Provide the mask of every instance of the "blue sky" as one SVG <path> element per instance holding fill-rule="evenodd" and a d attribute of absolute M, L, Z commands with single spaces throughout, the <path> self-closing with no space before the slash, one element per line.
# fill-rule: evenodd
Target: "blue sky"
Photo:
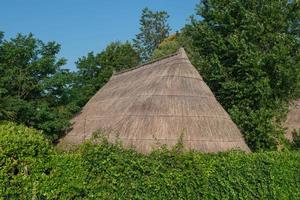
<path fill-rule="evenodd" d="M 153 10 L 165 10 L 170 14 L 169 23 L 173 32 L 180 29 L 183 25 L 187 23 L 190 16 L 195 13 L 195 5 L 199 3 L 199 0 L 48 0 L 1 0 L 0 9 L 0 31 L 4 31 L 6 39 L 13 37 L 18 33 L 28 34 L 30 31 L 38 38 L 45 42 L 50 41 L 56 41 L 62 45 L 61 51 L 59 56 L 64 57 L 68 60 L 66 67 L 70 69 L 75 69 L 75 61 L 80 57 L 86 55 L 89 51 L 100 52 L 108 44 L 112 41 L 124 41 L 133 39 L 139 30 L 139 22 L 141 11 L 145 6 Z"/>

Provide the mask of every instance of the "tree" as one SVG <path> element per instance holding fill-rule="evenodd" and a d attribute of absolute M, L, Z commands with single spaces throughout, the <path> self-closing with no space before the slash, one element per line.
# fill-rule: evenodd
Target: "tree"
<path fill-rule="evenodd" d="M 203 0 L 197 8 L 197 13 L 200 17 L 200 20 L 193 18 L 190 24 L 184 28 L 183 35 L 186 47 L 199 71 L 224 107 L 228 110 L 234 120 L 244 133 L 246 141 L 252 150 L 269 149 L 275 149 L 280 144 L 283 137 L 283 131 L 277 121 L 281 115 L 283 106 L 286 101 L 299 95 L 300 59 L 299 23 L 300 19 L 299 1 L 278 0 L 274 1 L 257 0 L 253 1 L 235 0 Z"/>
<path fill-rule="evenodd" d="M 99 58 L 99 64 L 103 66 L 109 66 L 113 68 L 116 72 L 126 69 L 134 67 L 139 63 L 140 59 L 139 54 L 133 49 L 132 45 L 128 42 L 123 43 L 119 42 L 112 42 L 107 46 L 105 50 L 100 53 Z"/>
<path fill-rule="evenodd" d="M 54 42 L 43 43 L 42 41 L 35 38 L 32 34 L 26 35 L 18 34 L 16 37 L 9 40 L 0 40 L 0 116 L 0 120 L 10 120 L 43 130 L 46 136 L 52 140 L 58 139 L 59 135 L 68 128 L 70 112 L 68 104 L 69 100 L 68 94 L 70 82 L 68 71 L 60 68 L 65 64 L 66 60 L 62 58 L 58 60 L 56 56 L 60 49 L 60 45 Z M 3 33 L 1 37 L 3 38 Z"/>
<path fill-rule="evenodd" d="M 154 12 L 148 9 L 149 8 L 144 8 L 142 12 L 142 15 L 140 21 L 140 31 L 141 32 L 136 35 L 136 39 L 132 40 L 134 41 L 134 46 L 137 50 L 139 53 L 142 60 L 143 61 L 145 61 L 150 58 L 153 52 L 166 37 L 168 37 L 170 30 L 171 30 L 169 24 L 168 26 L 167 20 L 169 16 L 166 11 L 160 11 Z"/>
<path fill-rule="evenodd" d="M 139 63 L 140 59 L 138 54 L 133 48 L 129 42 L 122 43 L 120 42 L 113 42 L 107 46 L 105 50 L 97 54 L 92 52 L 88 53 L 88 55 L 78 59 L 76 63 L 78 70 L 76 73 L 76 82 L 72 92 L 76 95 L 77 100 L 76 105 L 83 106 L 87 101 L 93 95 L 107 82 L 114 72 L 121 71 L 121 70 L 136 66 Z"/>

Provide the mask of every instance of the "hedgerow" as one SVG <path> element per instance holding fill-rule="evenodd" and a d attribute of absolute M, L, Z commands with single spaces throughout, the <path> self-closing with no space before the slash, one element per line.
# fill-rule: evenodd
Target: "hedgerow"
<path fill-rule="evenodd" d="M 245 153 L 236 151 L 214 154 L 205 154 L 198 152 L 184 152 L 179 149 L 169 150 L 163 149 L 155 151 L 148 155 L 142 155 L 132 149 L 126 150 L 119 144 L 113 145 L 104 140 L 99 144 L 87 142 L 72 152 L 58 152 L 54 150 L 38 131 L 9 123 L 0 125 L 0 198 L 7 199 L 300 199 L 300 151 L 256 153 Z"/>

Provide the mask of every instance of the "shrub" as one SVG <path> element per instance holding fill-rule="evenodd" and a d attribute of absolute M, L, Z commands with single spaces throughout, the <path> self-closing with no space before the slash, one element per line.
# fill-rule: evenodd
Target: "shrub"
<path fill-rule="evenodd" d="M 87 184 L 89 188 L 88 198 L 95 197 L 101 199 L 215 199 L 298 199 L 300 196 L 300 152 L 276 152 L 247 154 L 242 152 L 231 152 L 215 154 L 205 154 L 197 152 L 181 152 L 162 150 L 153 152 L 149 155 L 142 155 L 132 150 L 125 150 L 121 147 L 112 145 L 108 143 L 95 146 L 91 144 L 85 145 L 82 151 L 82 157 L 88 172 Z"/>
<path fill-rule="evenodd" d="M 32 187 L 32 183 L 30 177 L 31 171 L 34 167 L 38 159 L 45 158 L 49 155 L 51 151 L 51 147 L 48 141 L 44 137 L 41 132 L 34 129 L 29 128 L 22 125 L 17 125 L 13 123 L 7 122 L 1 122 L 0 125 L 0 198 L 2 197 L 6 199 L 23 198 L 25 197 L 27 192 L 29 192 Z"/>
<path fill-rule="evenodd" d="M 179 148 L 169 151 L 165 149 L 157 150 L 148 155 L 142 155 L 133 150 L 126 150 L 119 144 L 114 145 L 104 141 L 98 145 L 88 141 L 75 151 L 66 153 L 60 152 L 54 152 L 49 144 L 38 131 L 10 123 L 0 124 L 0 198 L 9 199 L 300 199 L 300 151 L 257 153 L 248 154 L 236 151 L 214 154 L 205 154 L 198 152 L 182 152 Z"/>

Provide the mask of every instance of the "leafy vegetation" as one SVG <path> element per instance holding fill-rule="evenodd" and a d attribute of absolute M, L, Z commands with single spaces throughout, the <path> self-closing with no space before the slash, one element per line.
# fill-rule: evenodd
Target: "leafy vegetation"
<path fill-rule="evenodd" d="M 48 156 L 53 153 L 50 143 L 45 139 L 41 132 L 33 129 L 28 128 L 22 125 L 17 125 L 13 123 L 9 122 L 1 122 L 0 127 L 0 198 L 11 199 L 26 199 L 26 193 L 30 192 L 32 195 L 31 190 L 34 186 L 30 179 L 29 175 L 32 173 L 31 171 L 38 162 L 44 162 L 43 160 Z"/>
<path fill-rule="evenodd" d="M 65 63 L 65 59 L 56 59 L 61 46 L 54 42 L 45 43 L 35 38 L 31 33 L 27 36 L 19 34 L 11 40 L 0 40 L 0 120 L 11 120 L 31 126 L 45 131 L 50 139 L 54 140 L 58 138 L 60 132 L 66 130 L 69 124 L 70 112 L 73 108 L 68 106 L 68 102 L 71 100 L 68 91 L 69 89 L 68 84 L 71 77 L 67 70 L 61 68 Z"/>
<path fill-rule="evenodd" d="M 140 33 L 137 34 L 135 39 L 133 40 L 135 49 L 137 49 L 137 51 L 140 55 L 142 61 L 146 61 L 150 58 L 151 58 L 153 52 L 166 37 L 168 37 L 170 30 L 171 30 L 169 24 L 168 26 L 167 20 L 169 16 L 166 11 L 158 11 L 154 12 L 148 9 L 149 8 L 144 8 L 142 12 L 141 18 L 140 21 Z"/>
<path fill-rule="evenodd" d="M 155 59 L 175 52 L 181 45 L 186 48 L 193 62 L 218 99 L 241 129 L 249 146 L 255 151 L 266 150 L 276 150 L 279 146 L 285 148 L 284 130 L 281 126 L 281 122 L 286 112 L 286 102 L 300 96 L 300 77 L 299 2 L 282 0 L 269 2 L 261 0 L 246 2 L 240 0 L 228 1 L 204 0 L 197 8 L 198 17 L 194 17 L 181 31 L 168 37 L 170 28 L 167 22 L 168 14 L 164 11 L 152 11 L 147 8 L 143 10 L 140 22 L 140 32 L 133 41 L 133 46 L 128 42 L 112 42 L 100 53 L 91 52 L 77 60 L 77 72 L 71 72 L 61 67 L 67 62 L 62 58 L 56 58 L 61 46 L 54 42 L 44 43 L 30 34 L 28 36 L 19 34 L 15 38 L 4 40 L 4 34 L 0 31 L 0 120 L 10 120 L 40 129 L 52 141 L 56 140 L 70 127 L 69 119 L 84 106 L 88 99 L 106 83 L 114 72 L 135 66 L 142 60 Z"/>
<path fill-rule="evenodd" d="M 165 11 L 154 12 L 144 8 L 142 15 L 140 32 L 132 45 L 128 42 L 114 42 L 108 45 L 106 49 L 99 53 L 90 52 L 76 61 L 78 71 L 72 72 L 62 68 L 67 60 L 57 57 L 61 46 L 54 42 L 45 43 L 31 35 L 20 35 L 8 40 L 4 39 L 4 33 L 0 32 L 0 121 L 0 190 L 0 199 L 300 199 L 300 151 L 286 151 L 285 146 L 300 150 L 300 134 L 294 131 L 294 139 L 291 144 L 285 145 L 281 120 L 286 111 L 286 102 L 300 96 L 300 30 L 299 26 L 300 16 L 299 1 L 278 0 L 274 1 L 256 0 L 252 1 L 236 0 L 203 0 L 197 8 L 197 16 L 179 32 L 169 37 L 170 28 L 167 22 L 168 15 Z M 184 46 L 195 65 L 218 99 L 241 129 L 249 146 L 255 151 L 267 150 L 272 151 L 247 154 L 237 151 L 215 154 L 205 154 L 197 152 L 183 152 L 178 146 L 171 151 L 164 149 L 155 151 L 148 155 L 142 155 L 131 149 L 127 150 L 123 149 L 121 144 L 112 145 L 105 140 L 99 144 L 88 141 L 73 152 L 57 152 L 51 144 L 69 127 L 69 120 L 88 100 L 98 90 L 107 82 L 113 73 L 135 66 L 142 60 L 154 59 L 175 52 L 180 46 Z M 273 152 L 279 147 L 285 151 Z M 2 120 L 13 121 L 22 125 Z"/>
<path fill-rule="evenodd" d="M 133 150 L 124 150 L 120 144 L 114 145 L 110 144 L 104 140 L 101 144 L 85 143 L 76 152 L 62 153 L 55 152 L 39 131 L 10 123 L 0 124 L 0 198 L 9 199 L 300 199 L 300 152 L 282 152 L 254 153 L 248 154 L 240 152 L 231 152 L 216 154 L 205 154 L 194 152 L 182 152 L 179 147 L 169 152 L 164 149 L 155 151 L 148 155 L 142 155 Z"/>
<path fill-rule="evenodd" d="M 75 75 L 75 83 L 73 88 L 74 100 L 76 101 L 76 105 L 82 106 L 107 82 L 114 72 L 116 72 L 136 66 L 140 61 L 139 55 L 133 48 L 129 42 L 122 43 L 120 42 L 113 42 L 107 46 L 105 50 L 100 53 L 96 54 L 92 52 L 88 53 L 88 55 L 78 59 L 76 63 L 78 70 Z"/>
<path fill-rule="evenodd" d="M 300 64 L 300 53 L 299 26 L 300 14 L 299 1 L 288 1 L 284 0 L 272 1 L 258 0 L 254 1 L 232 0 L 203 0 L 197 8 L 197 16 L 182 30 L 181 38 L 182 44 L 186 47 L 193 62 L 218 99 L 241 129 L 250 148 L 255 151 L 262 150 L 273 150 L 284 143 L 283 130 L 280 125 L 281 120 L 285 113 L 286 101 L 299 96 Z"/>
<path fill-rule="evenodd" d="M 66 61 L 65 59 L 56 59 L 61 46 L 53 42 L 44 43 L 36 38 L 31 34 L 27 36 L 19 34 L 14 38 L 10 40 L 3 40 L 4 34 L 0 33 L 0 120 L 8 120 L 25 124 L 41 130 L 52 141 L 56 141 L 68 128 L 70 124 L 69 120 L 109 79 L 114 71 L 119 71 L 137 65 L 140 60 L 139 56 L 129 43 L 114 42 L 108 45 L 106 49 L 96 55 L 92 52 L 76 61 L 78 71 L 72 72 L 62 68 Z"/>

